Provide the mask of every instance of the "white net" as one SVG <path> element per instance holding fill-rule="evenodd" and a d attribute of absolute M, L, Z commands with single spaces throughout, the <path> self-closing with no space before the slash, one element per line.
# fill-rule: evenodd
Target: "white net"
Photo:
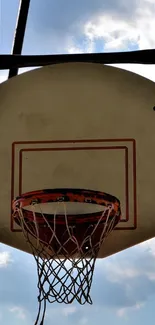
<path fill-rule="evenodd" d="M 90 293 L 96 259 L 100 248 L 107 236 L 115 227 L 117 219 L 117 214 L 111 216 L 111 212 L 113 211 L 113 205 L 111 204 L 103 209 L 105 210 L 100 215 L 95 223 L 88 223 L 78 224 L 70 223 L 67 213 L 66 204 L 63 202 L 57 202 L 57 207 L 51 220 L 48 215 L 42 211 L 42 206 L 34 202 L 30 211 L 20 208 L 16 208 L 16 221 L 21 227 L 25 237 L 29 244 L 32 252 L 37 264 L 38 282 L 39 296 L 38 294 L 39 308 L 38 316 L 35 324 L 38 324 L 40 316 L 42 301 L 44 304 L 44 309 L 41 324 L 43 324 L 43 320 L 45 315 L 46 301 L 51 303 L 55 302 L 68 304 L 73 302 L 75 300 L 81 304 L 87 303 L 92 304 Z M 58 216 L 57 211 L 60 204 L 63 209 L 64 220 L 63 224 L 57 224 Z M 27 218 L 27 214 L 29 211 L 29 218 Z"/>

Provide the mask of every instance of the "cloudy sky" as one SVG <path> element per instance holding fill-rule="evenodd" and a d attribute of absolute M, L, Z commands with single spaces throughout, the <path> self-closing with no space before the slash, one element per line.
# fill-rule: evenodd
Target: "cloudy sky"
<path fill-rule="evenodd" d="M 82 52 L 119 51 L 137 49 L 155 48 L 155 0 L 80 0 L 76 1 L 66 0 L 31 0 L 30 11 L 27 26 L 23 52 L 25 54 L 71 53 Z M 68 306 L 54 304 L 47 307 L 46 325 L 52 324 L 56 325 L 62 323 L 66 325 L 73 324 L 78 325 L 111 324 L 154 325 L 155 287 L 155 239 L 152 240 L 103 260 L 97 261 L 92 289 L 93 306 L 80 306 L 76 304 Z M 33 325 L 37 310 L 37 281 L 35 264 L 32 256 L 1 244 L 0 249 L 0 324 L 14 325 Z M 0 53 L 10 53 L 18 8 L 19 0 L 0 0 Z M 120 65 L 121 68 L 128 69 L 155 81 L 155 66 L 131 65 Z M 0 82 L 7 80 L 8 71 L 0 71 Z M 26 70 L 20 69 L 20 73 Z"/>

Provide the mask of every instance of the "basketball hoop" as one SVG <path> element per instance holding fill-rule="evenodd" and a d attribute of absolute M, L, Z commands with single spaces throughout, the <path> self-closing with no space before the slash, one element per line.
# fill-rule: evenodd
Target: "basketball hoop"
<path fill-rule="evenodd" d="M 38 295 L 39 307 L 38 317 L 35 324 L 38 324 L 41 308 L 41 303 L 44 302 L 44 309 L 41 324 L 43 324 L 47 300 L 51 303 L 56 302 L 69 304 L 76 300 L 81 304 L 87 303 L 92 304 L 90 293 L 95 263 L 100 248 L 104 240 L 119 222 L 121 215 L 120 203 L 118 199 L 111 195 L 102 192 L 82 189 L 64 189 L 54 189 L 44 190 L 26 193 L 16 198 L 13 202 L 13 217 L 15 221 L 22 229 L 24 235 L 30 246 L 37 264 L 39 297 Z"/>

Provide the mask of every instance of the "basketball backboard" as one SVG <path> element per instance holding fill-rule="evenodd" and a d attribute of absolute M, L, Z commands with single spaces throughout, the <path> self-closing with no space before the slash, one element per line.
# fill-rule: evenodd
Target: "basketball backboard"
<path fill-rule="evenodd" d="M 155 102 L 155 84 L 152 82 L 133 73 L 112 67 L 88 63 L 69 63 L 50 66 L 31 71 L 11 79 L 0 85 L 0 151 L 1 161 L 0 178 L 1 182 L 0 201 L 0 240 L 4 243 L 29 252 L 29 248 L 20 229 L 11 218 L 11 202 L 13 198 L 26 192 L 50 188 L 81 188 L 106 192 L 117 197 L 121 203 L 122 216 L 120 222 L 101 247 L 99 257 L 105 257 L 155 236 L 154 199 L 155 176 L 154 171 L 155 158 L 154 147 L 154 123 L 155 113 L 153 109 Z"/>

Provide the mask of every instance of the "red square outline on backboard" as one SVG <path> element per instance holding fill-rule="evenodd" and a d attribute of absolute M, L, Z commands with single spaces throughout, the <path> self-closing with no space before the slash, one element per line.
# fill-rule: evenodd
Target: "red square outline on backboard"
<path fill-rule="evenodd" d="M 95 146 L 95 143 L 100 143 L 109 142 L 109 144 L 112 142 L 128 142 L 132 143 L 133 159 L 133 201 L 134 211 L 133 226 L 125 227 L 116 227 L 115 230 L 125 230 L 136 229 L 137 225 L 137 209 L 136 186 L 136 143 L 134 139 L 94 139 L 90 140 L 71 140 L 39 141 L 28 141 L 14 142 L 12 145 L 12 163 L 11 186 L 11 203 L 14 198 L 14 179 L 15 157 L 16 145 L 26 145 L 30 144 L 31 145 L 40 144 L 38 145 L 47 144 L 70 144 L 74 143 L 79 144 L 81 143 L 88 144 L 92 143 L 92 146 L 76 147 L 64 147 L 44 148 L 46 147 L 39 148 L 33 147 L 35 148 L 30 148 L 20 149 L 18 154 L 19 164 L 19 197 L 22 192 L 22 156 L 23 152 L 28 151 L 54 151 L 79 150 L 109 150 L 111 149 L 124 150 L 125 154 L 125 181 L 126 203 L 126 218 L 121 220 L 120 222 L 127 222 L 129 219 L 129 200 L 128 167 L 128 147 L 120 145 L 114 146 Z M 11 214 L 11 231 L 17 232 L 21 232 L 23 230 L 14 228 L 14 224 L 12 216 L 12 213 Z M 11 212 L 12 212 L 12 202 L 11 204 Z"/>

